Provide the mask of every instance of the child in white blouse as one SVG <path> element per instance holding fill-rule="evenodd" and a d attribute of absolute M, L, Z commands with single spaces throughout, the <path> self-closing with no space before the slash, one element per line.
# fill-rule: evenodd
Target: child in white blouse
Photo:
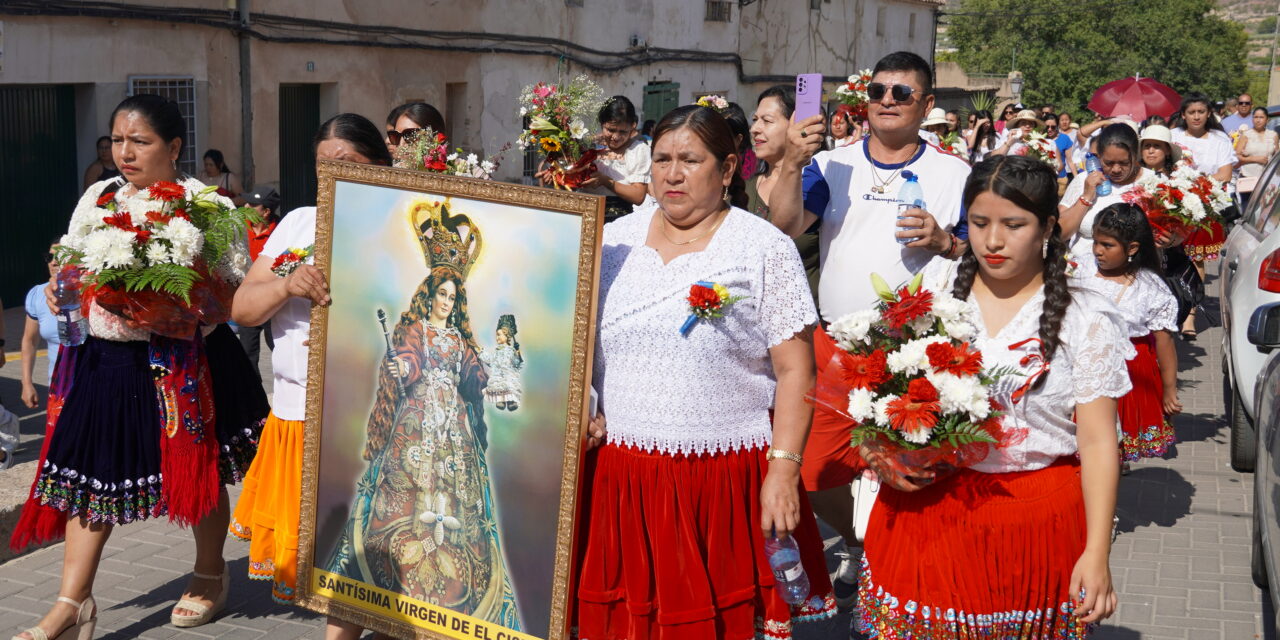
<path fill-rule="evenodd" d="M 1138 354 L 1127 363 L 1133 390 L 1119 400 L 1118 409 L 1120 425 L 1123 432 L 1122 447 L 1126 462 L 1148 457 L 1162 457 L 1174 440 L 1174 432 L 1166 417 L 1182 411 L 1177 392 L 1177 356 L 1172 333 L 1177 330 L 1177 301 L 1161 276 L 1162 271 L 1151 228 L 1142 210 L 1131 204 L 1119 203 L 1106 207 L 1093 222 L 1093 263 L 1085 262 L 1080 274 L 1080 284 L 1094 290 L 1115 302 L 1126 320 L 1128 335 Z"/>

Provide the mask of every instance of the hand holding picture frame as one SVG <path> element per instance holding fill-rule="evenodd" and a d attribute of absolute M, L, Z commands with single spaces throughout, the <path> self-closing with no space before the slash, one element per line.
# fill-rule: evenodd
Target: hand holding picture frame
<path fill-rule="evenodd" d="M 399 638 L 566 639 L 581 448 L 588 417 L 603 199 L 594 196 L 364 165 L 320 161 L 315 263 L 329 276 L 333 305 L 313 308 L 299 550 L 298 604 Z"/>

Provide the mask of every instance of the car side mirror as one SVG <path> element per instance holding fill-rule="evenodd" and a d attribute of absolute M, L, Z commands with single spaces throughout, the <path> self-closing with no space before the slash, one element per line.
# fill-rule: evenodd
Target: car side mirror
<path fill-rule="evenodd" d="M 1250 343 L 1255 345 L 1265 352 L 1275 348 L 1280 348 L 1280 303 L 1269 303 L 1256 308 L 1250 319 L 1247 332 L 1247 338 Z"/>

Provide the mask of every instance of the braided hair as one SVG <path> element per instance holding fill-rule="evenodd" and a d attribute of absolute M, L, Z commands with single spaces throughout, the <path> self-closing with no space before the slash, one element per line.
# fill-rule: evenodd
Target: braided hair
<path fill-rule="evenodd" d="M 1061 230 L 1057 221 L 1057 177 L 1051 168 L 1043 162 L 1022 156 L 1001 155 L 990 157 L 974 166 L 964 188 L 962 204 L 968 210 L 978 195 L 990 192 L 1035 215 L 1041 225 L 1052 224 L 1043 269 L 1044 301 L 1039 323 L 1039 338 L 1041 342 L 1041 356 L 1050 362 L 1061 344 L 1060 333 L 1062 319 L 1072 300 L 1066 276 L 1067 260 L 1067 246 L 1061 238 Z M 967 299 L 979 270 L 978 260 L 971 245 L 960 259 L 952 295 L 961 300 Z M 1036 383 L 1037 388 L 1043 381 L 1043 375 Z"/>
<path fill-rule="evenodd" d="M 1138 243 L 1138 250 L 1126 265 L 1127 273 L 1135 273 L 1141 269 L 1151 270 L 1158 275 L 1163 275 L 1160 256 L 1155 245 L 1154 235 L 1143 211 L 1135 205 L 1121 202 L 1113 204 L 1105 208 L 1096 216 L 1092 232 L 1095 238 L 1100 235 L 1111 237 L 1127 248 L 1130 243 Z"/>

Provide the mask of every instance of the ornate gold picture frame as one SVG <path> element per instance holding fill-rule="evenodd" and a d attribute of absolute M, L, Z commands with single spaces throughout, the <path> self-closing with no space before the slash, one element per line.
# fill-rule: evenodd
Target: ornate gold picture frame
<path fill-rule="evenodd" d="M 503 183 L 320 160 L 315 263 L 328 276 L 333 304 L 312 310 L 297 589 L 297 604 L 398 638 L 567 639 L 581 449 L 588 419 L 603 204 L 601 197 Z"/>

